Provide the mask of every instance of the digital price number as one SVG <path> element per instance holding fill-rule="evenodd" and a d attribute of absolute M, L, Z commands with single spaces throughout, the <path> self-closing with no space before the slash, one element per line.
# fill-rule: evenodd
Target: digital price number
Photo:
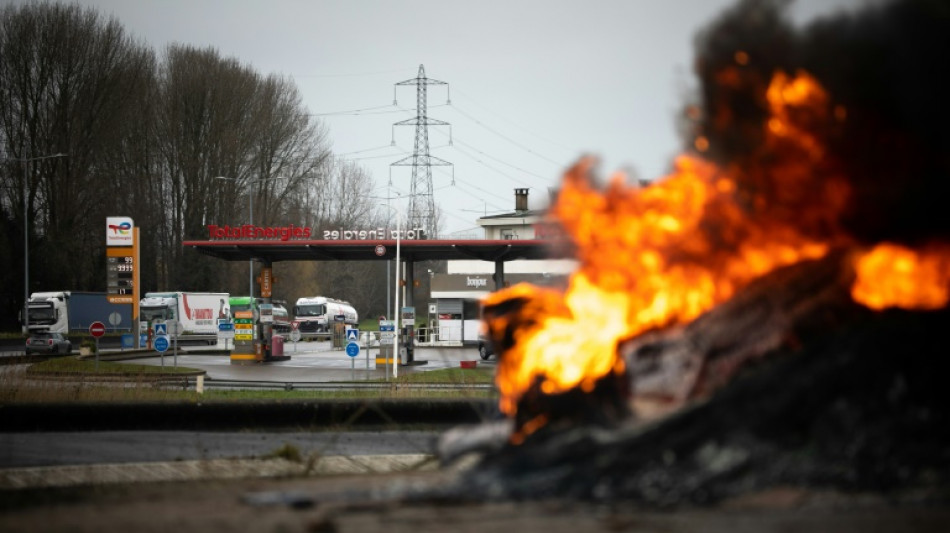
<path fill-rule="evenodd" d="M 135 271 L 134 258 L 131 256 L 118 256 L 114 257 L 107 257 L 107 291 L 109 295 L 132 295 L 134 283 L 134 269 Z"/>

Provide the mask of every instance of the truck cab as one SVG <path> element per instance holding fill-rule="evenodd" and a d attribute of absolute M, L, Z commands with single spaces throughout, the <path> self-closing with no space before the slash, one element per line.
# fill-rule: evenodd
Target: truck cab
<path fill-rule="evenodd" d="M 41 332 L 57 332 L 62 333 L 70 331 L 65 310 L 68 293 L 62 292 L 46 292 L 44 293 L 33 293 L 28 301 L 27 307 L 28 319 L 28 330 L 24 333 Z"/>

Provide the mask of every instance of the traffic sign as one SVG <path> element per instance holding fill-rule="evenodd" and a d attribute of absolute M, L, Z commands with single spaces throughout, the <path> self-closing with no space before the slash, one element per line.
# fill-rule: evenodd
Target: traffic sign
<path fill-rule="evenodd" d="M 347 355 L 350 357 L 355 357 L 359 355 L 360 349 L 359 345 L 355 342 L 349 342 L 346 346 L 345 350 Z"/>
<path fill-rule="evenodd" d="M 156 350 L 160 352 L 164 352 L 168 349 L 169 345 L 168 337 L 165 335 L 157 335 L 153 341 L 153 345 Z"/>
<path fill-rule="evenodd" d="M 358 340 L 359 336 L 359 330 L 357 329 L 347 329 L 346 332 L 346 340 L 350 342 L 354 342 Z"/>
<path fill-rule="evenodd" d="M 156 336 L 163 335 L 167 335 L 167 327 L 165 323 L 155 323 L 154 326 L 154 335 Z"/>
<path fill-rule="evenodd" d="M 102 337 L 105 333 L 105 325 L 101 322 L 97 321 L 92 323 L 89 327 L 89 333 L 94 337 Z"/>
<path fill-rule="evenodd" d="M 380 321 L 380 343 L 384 345 L 390 345 L 394 344 L 395 328 L 394 321 Z"/>
<path fill-rule="evenodd" d="M 233 339 L 235 336 L 235 324 L 230 322 L 224 321 L 220 321 L 218 324 L 218 332 L 217 336 L 221 339 Z"/>
<path fill-rule="evenodd" d="M 292 342 L 296 342 L 300 341 L 301 337 L 301 333 L 297 328 L 293 329 L 292 330 L 290 334 L 290 338 Z"/>

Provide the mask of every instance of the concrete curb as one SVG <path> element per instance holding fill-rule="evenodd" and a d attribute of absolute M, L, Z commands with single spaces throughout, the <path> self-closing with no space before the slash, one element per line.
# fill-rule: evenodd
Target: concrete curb
<path fill-rule="evenodd" d="M 357 400 L 215 402 L 193 403 L 46 403 L 0 405 L 0 432 L 34 431 L 172 430 L 194 430 L 199 431 L 288 428 L 365 427 L 369 426 L 420 425 L 453 426 L 460 424 L 477 423 L 497 416 L 497 402 L 491 399 L 449 400 L 364 400 Z"/>

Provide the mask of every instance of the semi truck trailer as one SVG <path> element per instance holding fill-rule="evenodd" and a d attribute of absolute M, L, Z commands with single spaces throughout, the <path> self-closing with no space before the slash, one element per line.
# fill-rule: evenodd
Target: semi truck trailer
<path fill-rule="evenodd" d="M 148 292 L 140 302 L 140 308 L 142 333 L 149 332 L 156 321 L 176 321 L 179 325 L 178 340 L 193 341 L 203 341 L 212 344 L 217 344 L 218 320 L 230 318 L 229 293 L 213 293 L 176 291 L 174 292 Z"/>
<path fill-rule="evenodd" d="M 24 333 L 43 332 L 68 334 L 86 332 L 93 322 L 102 322 L 108 331 L 134 331 L 132 320 L 132 304 L 115 304 L 108 302 L 107 293 L 70 291 L 33 292 L 27 302 L 28 328 L 24 327 Z M 21 324 L 25 326 L 21 311 Z"/>

